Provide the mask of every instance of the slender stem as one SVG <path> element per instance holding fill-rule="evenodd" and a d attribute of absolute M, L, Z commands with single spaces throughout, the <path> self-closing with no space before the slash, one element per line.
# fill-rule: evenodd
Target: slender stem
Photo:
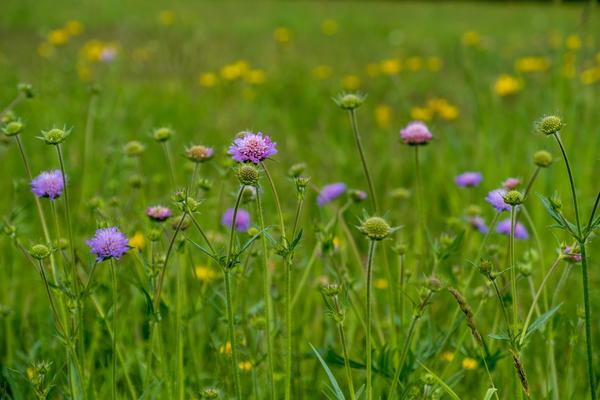
<path fill-rule="evenodd" d="M 117 354 L 116 347 L 117 325 L 117 314 L 118 292 L 116 275 L 114 261 L 112 258 L 110 261 L 110 270 L 112 281 L 112 300 L 113 304 L 112 311 L 112 328 L 113 332 L 112 337 L 112 399 L 115 400 L 117 399 L 116 378 L 116 368 Z"/>
<path fill-rule="evenodd" d="M 48 298 L 54 315 L 55 321 L 59 329 L 61 335 L 66 338 L 66 332 L 60 320 L 60 315 L 58 312 L 54 302 L 53 297 L 51 293 L 48 281 L 45 273 L 44 268 L 43 262 L 39 259 L 39 271 L 43 281 Z"/>
<path fill-rule="evenodd" d="M 280 201 L 274 182 L 265 164 L 261 162 L 261 166 L 262 166 L 270 186 L 272 190 L 276 206 L 279 219 L 279 224 L 281 232 L 280 232 L 284 241 L 284 245 L 287 245 L 286 239 L 284 219 Z"/>
<path fill-rule="evenodd" d="M 271 277 L 268 262 L 268 256 L 269 258 L 267 239 L 265 232 L 265 225 L 263 212 L 260 198 L 261 196 L 260 192 L 257 187 L 256 203 L 261 232 L 261 239 L 263 255 L 263 300 L 265 304 L 265 318 L 266 328 L 265 332 L 267 340 L 267 355 L 268 373 L 272 399 L 276 399 L 276 393 L 274 377 L 273 354 L 273 346 L 271 330 L 271 297 L 270 293 Z"/>
<path fill-rule="evenodd" d="M 370 174 L 365 155 L 360 134 L 356 117 L 356 112 L 354 108 L 349 111 L 350 120 L 352 127 L 356 144 L 361 160 L 362 166 L 364 171 L 368 186 L 370 196 L 372 204 L 374 209 L 374 213 L 378 213 L 378 203 L 374 188 L 373 182 Z"/>
<path fill-rule="evenodd" d="M 567 171 L 570 184 L 570 187 L 572 195 L 572 199 L 576 217 L 576 222 L 578 230 L 578 235 L 581 236 L 581 229 L 580 222 L 578 205 L 576 191 L 573 177 L 569 161 L 565 150 L 562 142 L 559 135 L 555 133 L 554 136 L 559 146 L 564 159 Z"/>
<path fill-rule="evenodd" d="M 69 195 L 69 185 L 66 179 L 65 166 L 60 144 L 57 144 L 56 147 L 61 170 L 62 177 L 64 184 L 64 190 L 65 210 L 66 220 L 69 238 L 69 244 L 71 252 L 70 252 L 72 267 L 73 268 L 72 273 L 73 284 L 75 289 L 75 293 L 77 294 L 79 289 L 78 282 L 77 269 L 75 251 L 71 218 Z"/>
<path fill-rule="evenodd" d="M 371 400 L 373 398 L 372 389 L 372 362 L 371 358 L 372 356 L 371 351 L 372 341 L 371 337 L 372 319 L 372 266 L 376 245 L 376 241 L 372 240 L 369 243 L 367 266 L 367 271 L 366 318 L 367 329 L 366 336 L 366 372 L 367 376 L 366 391 L 367 400 Z"/>
<path fill-rule="evenodd" d="M 419 156 L 419 146 L 414 146 L 416 180 L 417 208 L 419 223 L 419 229 L 417 237 L 418 241 L 419 251 L 422 250 L 423 241 L 423 237 L 427 234 L 425 216 L 424 202 L 423 187 L 421 170 Z"/>
<path fill-rule="evenodd" d="M 355 400 L 355 394 L 352 376 L 350 365 L 350 361 L 349 357 L 348 348 L 344 331 L 343 326 L 343 321 L 337 322 L 338 332 L 343 351 L 344 357 L 344 361 L 346 377 L 351 399 L 351 400 Z M 341 309 L 337 295 L 333 299 L 337 314 L 341 314 Z"/>
<path fill-rule="evenodd" d="M 176 186 L 176 182 L 175 178 L 174 167 L 169 147 L 167 143 L 168 142 L 162 142 L 162 147 L 166 157 L 169 171 L 171 180 L 174 189 Z"/>
<path fill-rule="evenodd" d="M 235 333 L 234 322 L 233 304 L 230 277 L 231 271 L 228 267 L 223 269 L 224 274 L 226 291 L 226 304 L 228 319 L 228 324 L 230 340 L 232 351 L 231 366 L 234 379 L 235 388 L 237 399 L 243 399 L 242 395 L 238 364 L 237 345 L 237 341 Z"/>
<path fill-rule="evenodd" d="M 511 285 L 512 299 L 512 310 L 513 315 L 512 317 L 513 329 L 516 333 L 518 330 L 518 305 L 517 294 L 516 275 L 515 252 L 514 248 L 515 236 L 516 212 L 515 206 L 511 206 L 511 229 L 509 239 L 509 256 Z"/>
<path fill-rule="evenodd" d="M 508 317 L 508 312 L 498 286 L 495 279 L 492 279 L 491 281 L 495 290 L 496 295 L 499 300 L 500 305 L 502 310 L 504 319 L 507 327 L 509 337 L 512 342 L 512 330 L 509 315 Z"/>
<path fill-rule="evenodd" d="M 523 198 L 526 199 L 531 190 L 532 186 L 536 179 L 539 174 L 541 168 L 538 165 L 534 171 L 530 179 L 529 180 L 523 195 Z"/>
<path fill-rule="evenodd" d="M 594 221 L 594 217 L 596 213 L 598 206 L 600 202 L 600 191 L 597 196 L 591 213 L 590 216 L 586 229 L 586 235 L 590 233 L 589 231 Z"/>
<path fill-rule="evenodd" d="M 176 362 L 177 396 L 179 400 L 185 400 L 185 380 L 183 360 L 183 340 L 182 317 L 182 310 L 184 301 L 183 298 L 183 270 L 181 256 L 180 261 L 177 265 L 176 276 L 176 319 L 175 323 L 176 337 Z"/>
<path fill-rule="evenodd" d="M 586 348 L 588 364 L 588 376 L 590 387 L 590 391 L 592 400 L 596 400 L 596 396 L 595 376 L 593 364 L 593 350 L 592 345 L 591 322 L 590 297 L 589 292 L 589 276 L 586 249 L 586 243 L 583 241 L 579 243 L 582 259 L 582 276 L 584 295 L 585 324 L 586 340 Z"/>
<path fill-rule="evenodd" d="M 215 251 L 209 239 L 193 215 L 192 213 L 188 214 L 188 215 L 192 221 L 192 222 L 199 232 L 203 239 L 205 241 L 213 255 L 215 254 Z"/>

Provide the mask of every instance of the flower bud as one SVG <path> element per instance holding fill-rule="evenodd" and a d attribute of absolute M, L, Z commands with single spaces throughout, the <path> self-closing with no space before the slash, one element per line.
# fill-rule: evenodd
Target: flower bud
<path fill-rule="evenodd" d="M 251 227 L 247 230 L 247 234 L 250 236 L 256 236 L 260 234 L 260 231 L 255 227 Z"/>
<path fill-rule="evenodd" d="M 392 251 L 401 256 L 406 254 L 407 249 L 407 245 L 403 243 L 397 243 L 392 246 Z"/>
<path fill-rule="evenodd" d="M 553 157 L 552 156 L 549 152 L 544 150 L 540 150 L 535 153 L 533 157 L 534 161 L 534 164 L 539 167 L 545 168 L 550 166 L 551 165 L 553 161 Z"/>
<path fill-rule="evenodd" d="M 55 128 L 48 131 L 41 131 L 42 136 L 41 138 L 46 144 L 51 145 L 57 145 L 63 142 L 70 133 L 70 132 L 63 129 Z"/>
<path fill-rule="evenodd" d="M 366 200 L 367 196 L 366 192 L 359 190 L 356 189 L 352 189 L 348 191 L 348 195 L 353 202 L 358 203 L 363 201 Z"/>
<path fill-rule="evenodd" d="M 350 93 L 348 94 L 341 94 L 337 96 L 334 100 L 339 107 L 346 110 L 352 110 L 357 108 L 361 106 L 365 99 L 365 95 Z"/>
<path fill-rule="evenodd" d="M 12 110 L 7 110 L 9 111 L 4 112 L 0 119 L 0 123 L 5 124 L 7 124 L 18 119 L 16 115 Z"/>
<path fill-rule="evenodd" d="M 195 145 L 185 149 L 185 157 L 189 160 L 195 163 L 201 163 L 209 160 L 213 157 L 214 153 L 213 148 L 208 147 L 201 145 Z"/>
<path fill-rule="evenodd" d="M 537 127 L 538 131 L 546 135 L 554 134 L 560 131 L 564 125 L 560 117 L 553 115 L 544 117 L 538 122 Z"/>
<path fill-rule="evenodd" d="M 51 253 L 50 249 L 45 245 L 41 244 L 36 244 L 38 245 L 33 245 L 29 250 L 29 254 L 34 258 L 38 260 L 43 260 L 49 257 Z"/>
<path fill-rule="evenodd" d="M 552 196 L 549 200 L 550 200 L 551 206 L 553 210 L 557 211 L 561 209 L 562 207 L 562 200 L 561 200 L 559 195 L 558 192 L 554 192 Z"/>
<path fill-rule="evenodd" d="M 359 228 L 361 232 L 365 235 L 371 240 L 377 241 L 382 240 L 389 236 L 393 231 L 393 230 L 387 222 L 386 220 L 380 217 L 370 217 L 363 222 Z"/>
<path fill-rule="evenodd" d="M 160 240 L 161 236 L 161 230 L 157 229 L 151 229 L 148 233 L 148 239 L 153 242 L 156 242 Z"/>
<path fill-rule="evenodd" d="M 141 155 L 145 150 L 145 145 L 138 141 L 130 141 L 123 147 L 124 153 L 129 157 L 137 157 Z"/>
<path fill-rule="evenodd" d="M 68 248 L 69 244 L 69 241 L 65 238 L 59 238 L 56 243 L 56 247 L 60 250 L 64 250 Z"/>
<path fill-rule="evenodd" d="M 330 297 L 336 296 L 336 295 L 340 294 L 341 290 L 341 286 L 335 283 L 329 283 L 321 286 L 321 289 L 324 295 Z"/>
<path fill-rule="evenodd" d="M 218 389 L 211 387 L 207 387 L 203 389 L 202 389 L 200 393 L 201 398 L 204 399 L 215 399 L 219 397 L 219 393 Z"/>
<path fill-rule="evenodd" d="M 182 214 L 174 219 L 172 225 L 173 229 L 177 229 L 178 226 L 181 231 L 182 231 L 186 230 L 190 225 L 191 224 L 191 220 L 186 214 Z"/>
<path fill-rule="evenodd" d="M 530 276 L 532 272 L 532 267 L 531 263 L 518 263 L 517 266 L 517 271 L 523 275 L 524 276 Z"/>
<path fill-rule="evenodd" d="M 210 191 L 212 188 L 212 181 L 209 181 L 211 180 L 204 178 L 202 178 L 198 180 L 197 184 L 200 189 L 204 191 Z"/>
<path fill-rule="evenodd" d="M 300 177 L 295 178 L 296 188 L 298 194 L 300 198 L 304 198 L 306 192 L 306 188 L 307 188 L 310 181 L 310 177 L 304 177 L 300 176 Z"/>
<path fill-rule="evenodd" d="M 158 142 L 165 142 L 167 141 L 173 136 L 174 132 L 172 129 L 166 127 L 162 127 L 154 130 L 153 134 L 153 138 Z"/>
<path fill-rule="evenodd" d="M 509 205 L 514 206 L 521 204 L 523 201 L 523 195 L 518 191 L 514 190 L 507 192 L 504 198 L 504 202 Z"/>
<path fill-rule="evenodd" d="M 135 174 L 136 175 L 132 175 L 129 179 L 129 183 L 132 188 L 137 189 L 141 188 L 143 185 L 143 177 L 139 175 Z"/>
<path fill-rule="evenodd" d="M 288 171 L 288 176 L 294 178 L 300 177 L 304 172 L 306 169 L 306 164 L 304 163 L 298 163 L 291 166 Z"/>
<path fill-rule="evenodd" d="M 17 88 L 21 93 L 25 95 L 26 98 L 30 98 L 34 97 L 34 94 L 33 89 L 31 84 L 25 83 L 19 83 L 17 86 Z"/>
<path fill-rule="evenodd" d="M 427 288 L 432 292 L 436 292 L 442 289 L 443 288 L 443 284 L 437 277 L 433 276 L 432 276 L 430 277 L 429 277 L 426 283 Z"/>
<path fill-rule="evenodd" d="M 2 129 L 6 136 L 13 136 L 17 135 L 22 132 L 24 127 L 23 123 L 19 120 L 15 120 L 8 123 Z"/>
<path fill-rule="evenodd" d="M 479 269 L 480 273 L 487 277 L 491 277 L 492 275 L 491 276 L 493 269 L 493 265 L 492 261 L 485 259 L 484 259 L 480 261 L 479 265 Z"/>
<path fill-rule="evenodd" d="M 236 174 L 239 180 L 242 185 L 253 186 L 258 185 L 259 177 L 260 179 L 260 174 L 258 168 L 253 164 L 249 163 L 245 163 L 240 165 L 237 169 Z"/>

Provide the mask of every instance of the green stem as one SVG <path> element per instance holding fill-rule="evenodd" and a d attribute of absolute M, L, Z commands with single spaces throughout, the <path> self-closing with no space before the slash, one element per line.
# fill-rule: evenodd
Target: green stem
<path fill-rule="evenodd" d="M 417 208 L 419 223 L 419 229 L 417 238 L 418 242 L 418 248 L 420 252 L 422 250 L 423 242 L 424 238 L 427 234 L 426 222 L 425 217 L 424 200 L 422 178 L 419 156 L 419 146 L 414 146 L 415 150 L 415 161 L 416 181 L 417 203 Z"/>
<path fill-rule="evenodd" d="M 237 342 L 234 325 L 234 321 L 233 304 L 230 277 L 231 270 L 228 268 L 223 269 L 224 274 L 226 293 L 226 304 L 228 319 L 228 325 L 230 340 L 232 351 L 231 366 L 234 379 L 235 388 L 237 399 L 243 399 L 242 395 L 240 379 L 238 367 Z"/>
<path fill-rule="evenodd" d="M 517 295 L 516 274 L 515 251 L 514 249 L 515 245 L 515 235 L 516 215 L 516 211 L 515 206 L 511 206 L 511 229 L 509 239 L 509 255 L 510 271 L 512 298 L 512 312 L 513 314 L 512 319 L 514 333 L 518 331 L 518 304 Z"/>
<path fill-rule="evenodd" d="M 174 167 L 169 147 L 167 143 L 168 142 L 162 142 L 162 147 L 166 157 L 169 171 L 171 180 L 174 189 L 176 186 L 176 182 L 175 178 Z"/>
<path fill-rule="evenodd" d="M 348 348 L 344 331 L 343 326 L 343 322 L 339 321 L 337 324 L 339 336 L 343 351 L 344 357 L 344 361 L 346 377 L 351 399 L 351 400 L 355 400 L 355 394 L 352 376 L 349 357 Z M 335 307 L 338 314 L 341 314 L 341 308 L 337 296 L 335 296 L 333 300 L 334 300 Z"/>
<path fill-rule="evenodd" d="M 555 133 L 554 136 L 559 146 L 564 159 L 567 171 L 570 184 L 570 187 L 572 195 L 572 199 L 576 217 L 576 222 L 578 230 L 578 235 L 581 236 L 581 230 L 579 212 L 576 191 L 573 177 L 569 161 L 565 150 L 562 142 L 559 135 Z"/>
<path fill-rule="evenodd" d="M 209 239 L 195 218 L 192 213 L 188 214 L 188 215 L 192 221 L 192 222 L 199 232 L 203 239 L 205 241 L 209 248 L 212 254 L 214 255 L 216 254 L 214 249 Z"/>
<path fill-rule="evenodd" d="M 372 341 L 371 337 L 372 317 L 372 266 L 376 245 L 376 241 L 371 240 L 369 244 L 367 264 L 367 271 L 366 318 L 367 329 L 366 334 L 366 376 L 367 374 L 366 392 L 367 400 L 371 400 L 373 398 L 372 389 L 372 362 L 371 358 L 372 356 L 371 351 Z"/>
<path fill-rule="evenodd" d="M 112 300 L 113 304 L 112 311 L 112 375 L 112 399 L 115 400 L 117 399 L 116 378 L 116 368 L 117 354 L 116 347 L 117 325 L 117 310 L 118 296 L 117 281 L 115 269 L 114 261 L 112 258 L 110 261 L 110 270 L 112 281 Z"/>
<path fill-rule="evenodd" d="M 525 200 L 530 192 L 533 185 L 539 173 L 541 168 L 538 165 L 534 171 L 530 179 L 529 180 L 523 195 L 523 199 Z"/>
<path fill-rule="evenodd" d="M 176 319 L 175 323 L 176 339 L 176 366 L 177 388 L 178 400 L 185 400 L 185 380 L 183 360 L 183 340 L 182 317 L 182 310 L 184 301 L 183 298 L 183 271 L 181 256 L 180 261 L 177 266 L 176 277 Z"/>
<path fill-rule="evenodd" d="M 354 108 L 349 111 L 350 120 L 352 127 L 356 144 L 361 160 L 362 166 L 364 171 L 368 186 L 370 196 L 372 204 L 374 209 L 374 213 L 378 213 L 378 207 L 377 196 L 376 198 L 374 187 L 365 156 L 361 138 L 356 117 L 356 112 Z"/>

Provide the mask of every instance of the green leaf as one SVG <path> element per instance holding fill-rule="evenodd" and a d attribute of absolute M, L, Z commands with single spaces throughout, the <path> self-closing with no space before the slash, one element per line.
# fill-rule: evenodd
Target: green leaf
<path fill-rule="evenodd" d="M 498 333 L 491 333 L 487 335 L 489 337 L 496 340 L 505 341 L 510 341 L 510 337 L 505 333 L 496 334 Z"/>
<path fill-rule="evenodd" d="M 419 361 L 417 361 L 421 367 L 427 371 L 447 394 L 452 398 L 455 400 L 461 400 L 461 399 L 442 379 L 429 369 L 422 363 Z"/>
<path fill-rule="evenodd" d="M 497 391 L 497 388 L 489 388 L 486 393 L 483 400 L 491 400 L 494 395 Z"/>
<path fill-rule="evenodd" d="M 321 356 L 317 350 L 313 345 L 309 343 L 310 346 L 320 362 L 324 369 L 327 375 L 332 386 L 333 387 L 329 389 L 333 389 L 335 396 L 338 400 L 345 400 L 344 394 L 339 386 L 335 377 Z"/>
<path fill-rule="evenodd" d="M 559 212 L 553 207 L 550 199 L 541 195 L 538 195 L 543 205 L 546 210 L 550 215 L 557 223 L 560 228 L 570 233 L 575 236 L 576 229 L 575 225 L 570 222 Z"/>
<path fill-rule="evenodd" d="M 526 337 L 527 338 L 537 330 L 538 330 L 555 314 L 558 309 L 562 304 L 563 303 L 560 303 L 552 309 L 541 315 L 528 327 L 525 338 Z"/>

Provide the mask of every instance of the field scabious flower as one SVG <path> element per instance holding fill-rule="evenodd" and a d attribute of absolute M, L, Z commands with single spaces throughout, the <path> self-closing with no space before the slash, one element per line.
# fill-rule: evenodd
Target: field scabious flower
<path fill-rule="evenodd" d="M 99 262 L 112 258 L 119 259 L 130 249 L 129 241 L 125 235 L 116 227 L 105 228 L 97 229 L 94 237 L 85 243 L 90 247 L 91 253 L 96 255 L 96 261 Z"/>
<path fill-rule="evenodd" d="M 153 221 L 162 222 L 173 216 L 172 212 L 169 208 L 162 206 L 158 205 L 156 206 L 148 207 L 146 211 L 146 215 Z"/>
<path fill-rule="evenodd" d="M 345 193 L 346 189 L 346 184 L 339 182 L 338 183 L 334 183 L 324 186 L 321 190 L 318 196 L 317 201 L 318 205 L 322 206 L 333 201 L 338 198 Z"/>
<path fill-rule="evenodd" d="M 256 133 L 247 132 L 243 132 L 241 136 L 235 139 L 228 152 L 236 162 L 244 162 L 249 161 L 258 164 L 265 159 L 277 153 L 276 145 L 269 136 L 265 136 L 260 132 Z"/>
<path fill-rule="evenodd" d="M 496 189 L 489 192 L 485 199 L 489 203 L 499 212 L 506 211 L 510 211 L 510 206 L 504 202 L 504 197 L 507 193 L 505 189 Z"/>
<path fill-rule="evenodd" d="M 201 145 L 194 145 L 185 149 L 185 157 L 189 160 L 196 163 L 201 163 L 209 160 L 213 157 L 214 153 L 214 149 L 213 148 Z"/>
<path fill-rule="evenodd" d="M 482 173 L 478 172 L 466 172 L 455 177 L 455 183 L 461 187 L 475 187 L 479 185 L 483 179 Z"/>
<path fill-rule="evenodd" d="M 511 231 L 511 219 L 506 219 L 499 222 L 496 228 L 496 232 L 500 234 L 506 235 L 510 235 Z M 523 224 L 517 222 L 515 226 L 515 239 L 528 239 L 529 235 L 527 230 Z"/>
<path fill-rule="evenodd" d="M 236 230 L 241 231 L 247 231 L 250 227 L 250 216 L 248 212 L 242 208 L 238 208 L 235 222 L 235 226 Z M 226 226 L 231 227 L 233 223 L 234 212 L 234 208 L 228 208 L 222 216 L 221 221 L 222 225 Z"/>
<path fill-rule="evenodd" d="M 49 171 L 43 172 L 32 180 L 30 184 L 31 186 L 31 191 L 38 197 L 45 197 L 53 200 L 61 196 L 64 188 L 64 183 L 61 171 L 58 170 Z"/>
<path fill-rule="evenodd" d="M 489 229 L 486 224 L 484 219 L 480 216 L 471 216 L 473 217 L 469 217 L 468 221 L 471 226 L 478 231 L 483 234 L 488 233 Z"/>
<path fill-rule="evenodd" d="M 520 179 L 512 177 L 508 177 L 502 184 L 503 188 L 504 188 L 507 190 L 512 190 L 516 188 L 520 185 L 521 182 Z"/>
<path fill-rule="evenodd" d="M 432 140 L 433 136 L 426 125 L 420 121 L 413 121 L 400 131 L 400 137 L 404 144 L 411 145 L 425 145 Z"/>

